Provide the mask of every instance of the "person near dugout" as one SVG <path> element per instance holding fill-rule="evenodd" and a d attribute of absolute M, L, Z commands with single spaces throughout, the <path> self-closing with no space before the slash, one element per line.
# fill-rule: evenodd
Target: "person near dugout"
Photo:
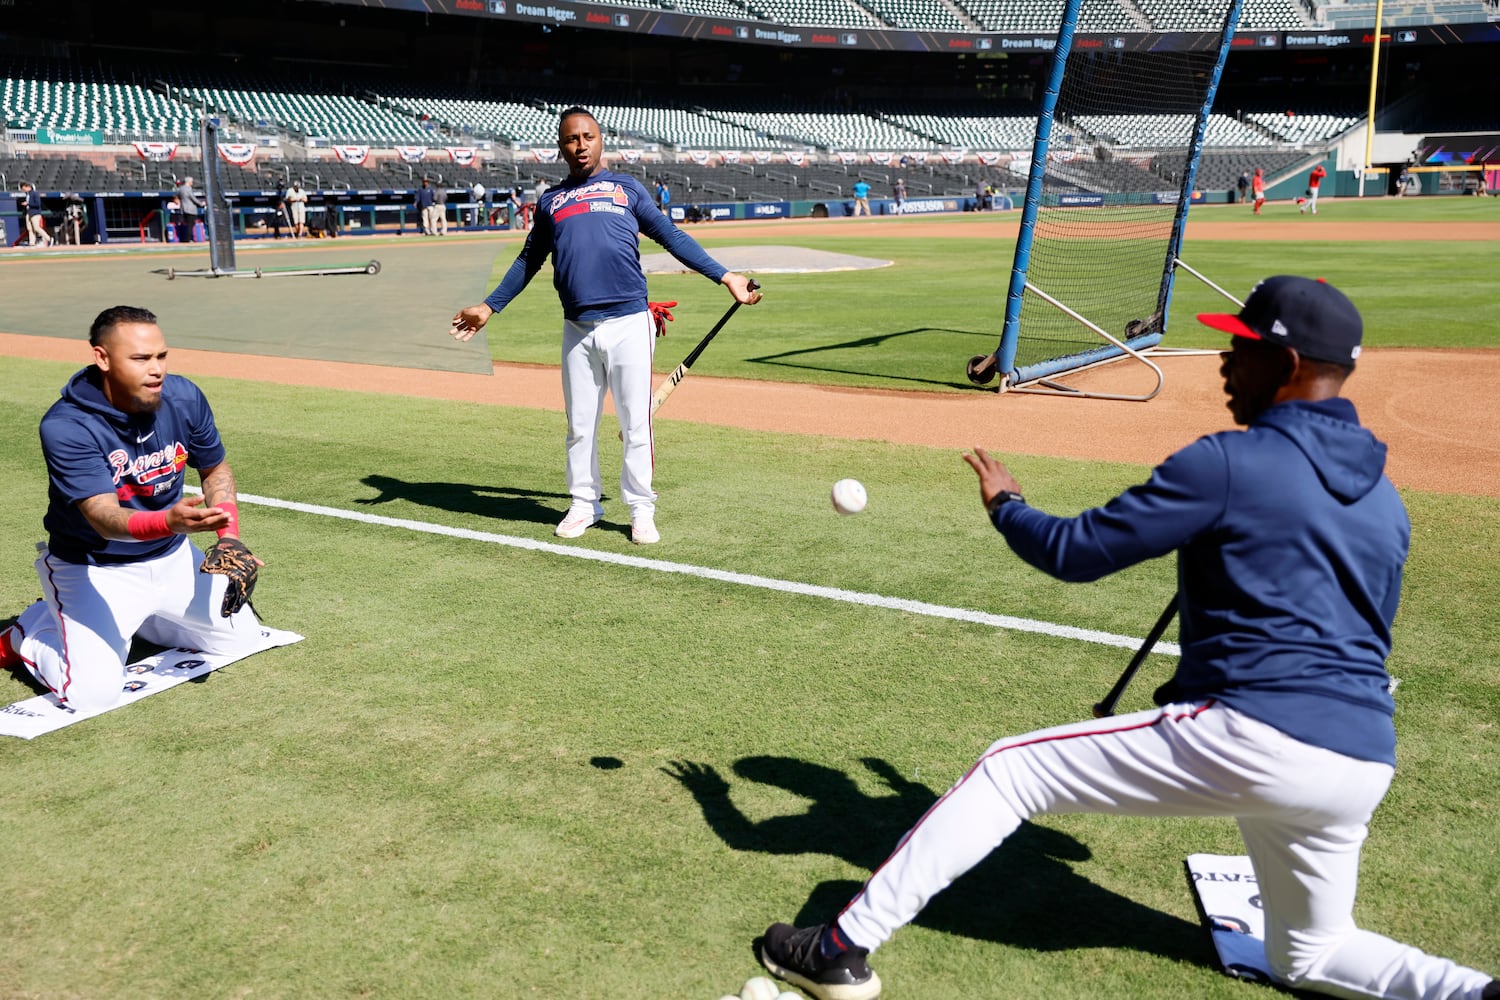
<path fill-rule="evenodd" d="M 1497 1000 L 1500 986 L 1491 976 L 1357 927 L 1353 915 L 1360 855 L 1372 815 L 1392 782 L 1396 757 L 1391 680 L 1385 669 L 1412 529 L 1401 498 L 1384 473 L 1386 446 L 1364 428 L 1342 389 L 1360 354 L 1363 321 L 1352 302 L 1326 282 L 1279 275 L 1259 283 L 1238 314 L 1202 314 L 1200 321 L 1233 337 L 1221 364 L 1230 413 L 1243 430 L 1207 435 L 1165 459 L 1145 482 L 1076 517 L 1051 516 L 1025 502 L 1020 484 L 1000 461 L 978 447 L 963 457 L 977 473 L 985 513 L 1011 549 L 1025 562 L 1063 581 L 1088 582 L 1152 558 L 1176 552 L 1181 656 L 1175 675 L 1156 692 L 1157 708 L 1000 739 L 918 821 L 849 903 L 825 923 L 801 928 L 773 923 L 758 944 L 766 968 L 824 1000 L 874 1000 L 881 983 L 866 959 L 943 889 L 995 850 L 1028 818 L 1045 813 L 1234 817 L 1252 864 L 1265 916 L 1267 965 L 1285 987 L 1340 996 L 1436 1000 Z"/>
<path fill-rule="evenodd" d="M 40 192 L 28 181 L 23 181 L 20 186 L 22 193 L 21 206 L 24 214 L 27 231 L 28 246 L 51 246 L 54 242 L 53 238 L 47 233 Z"/>
<path fill-rule="evenodd" d="M 167 647 L 183 646 L 218 654 L 258 648 L 260 625 L 248 601 L 259 562 L 241 542 L 235 480 L 209 404 L 192 381 L 168 373 L 166 341 L 153 313 L 138 307 L 116 306 L 99 313 L 88 334 L 94 362 L 72 376 L 41 420 L 39 432 L 49 479 L 44 542 L 34 566 L 44 595 L 0 635 L 0 666 L 24 671 L 74 711 L 96 713 L 119 703 L 127 681 L 126 660 L 134 635 Z M 237 552 L 238 577 L 214 568 L 219 551 Z M 187 534 L 216 532 L 208 563 Z M 188 468 L 197 469 L 203 496 L 183 495 Z"/>
<path fill-rule="evenodd" d="M 641 270 L 638 235 L 643 232 L 688 267 L 729 290 L 737 303 L 753 304 L 761 298 L 748 279 L 720 265 L 656 209 L 651 195 L 637 179 L 604 169 L 602 132 L 594 115 L 581 107 L 570 107 L 559 118 L 559 149 L 570 171 L 567 178 L 544 193 L 535 206 L 533 228 L 501 283 L 482 303 L 461 309 L 452 319 L 451 335 L 462 342 L 470 339 L 518 295 L 551 256 L 555 288 L 563 305 L 562 374 L 567 425 L 566 478 L 572 502 L 554 533 L 561 538 L 577 538 L 604 516 L 597 433 L 606 390 L 613 396 L 623 441 L 621 496 L 630 509 L 632 542 L 654 544 L 660 537 L 654 518 L 657 495 L 652 488 L 654 449 L 651 422 L 651 365 L 658 325 L 648 305 L 646 279 Z"/>

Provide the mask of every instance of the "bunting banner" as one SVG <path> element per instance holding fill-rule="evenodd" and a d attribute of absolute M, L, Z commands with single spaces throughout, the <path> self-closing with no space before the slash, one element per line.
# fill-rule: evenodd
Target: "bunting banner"
<path fill-rule="evenodd" d="M 706 151 L 688 151 L 687 154 L 692 161 L 700 165 L 707 165 L 711 154 Z"/>
<path fill-rule="evenodd" d="M 911 152 L 906 155 L 910 162 L 917 165 L 925 165 L 928 160 L 928 153 L 924 151 Z"/>
<path fill-rule="evenodd" d="M 741 160 L 741 155 L 740 151 L 724 150 L 719 153 L 722 162 L 726 164 L 738 164 Z"/>
<path fill-rule="evenodd" d="M 353 165 L 362 165 L 367 161 L 369 153 L 369 145 L 336 145 L 332 147 L 340 161 Z"/>
<path fill-rule="evenodd" d="M 412 163 L 420 162 L 425 159 L 427 152 L 427 148 L 422 146 L 405 146 L 399 145 L 394 147 L 397 154 L 403 162 Z"/>
<path fill-rule="evenodd" d="M 452 161 L 461 166 L 468 166 L 472 165 L 475 159 L 476 150 L 472 147 L 447 147 L 447 151 Z"/>
<path fill-rule="evenodd" d="M 807 154 L 802 151 L 789 151 L 785 153 L 786 161 L 790 164 L 796 166 L 804 166 L 807 162 Z"/>
<path fill-rule="evenodd" d="M 987 166 L 994 166 L 999 164 L 1002 159 L 1002 154 L 998 152 L 983 151 L 975 154 L 978 158 L 979 162 Z"/>
<path fill-rule="evenodd" d="M 225 161 L 235 165 L 242 166 L 249 163 L 254 159 L 256 148 L 255 143 L 218 143 L 219 154 Z"/>
<path fill-rule="evenodd" d="M 626 148 L 624 149 L 617 149 L 615 152 L 624 162 L 632 164 L 640 162 L 642 157 L 643 150 Z"/>
<path fill-rule="evenodd" d="M 893 154 L 888 151 L 875 151 L 868 154 L 871 162 L 880 165 L 888 166 L 892 163 Z"/>
<path fill-rule="evenodd" d="M 963 161 L 967 153 L 963 150 L 946 150 L 941 153 L 944 160 L 950 164 L 957 164 Z"/>
<path fill-rule="evenodd" d="M 837 154 L 840 162 L 845 165 L 852 165 L 857 162 L 859 154 L 855 152 L 842 151 Z"/>
<path fill-rule="evenodd" d="M 545 148 L 532 148 L 531 155 L 536 161 L 544 163 L 553 163 L 557 162 L 559 155 L 559 150 L 554 147 L 549 147 Z"/>
<path fill-rule="evenodd" d="M 769 150 L 754 150 L 751 154 L 753 159 L 756 164 L 765 164 L 770 162 L 772 154 Z"/>
<path fill-rule="evenodd" d="M 143 160 L 162 162 L 174 159 L 179 145 L 175 142 L 151 141 L 142 142 L 137 141 L 132 143 L 138 154 Z"/>

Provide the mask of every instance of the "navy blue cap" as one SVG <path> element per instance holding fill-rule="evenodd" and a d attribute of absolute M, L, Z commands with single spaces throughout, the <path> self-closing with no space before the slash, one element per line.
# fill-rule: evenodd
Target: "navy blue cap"
<path fill-rule="evenodd" d="M 1352 366 L 1361 352 L 1362 318 L 1353 303 L 1341 292 L 1321 279 L 1280 275 L 1268 278 L 1256 285 L 1238 314 L 1198 314 L 1198 320 L 1206 325 L 1239 337 L 1262 341 L 1293 349 L 1304 358 Z"/>

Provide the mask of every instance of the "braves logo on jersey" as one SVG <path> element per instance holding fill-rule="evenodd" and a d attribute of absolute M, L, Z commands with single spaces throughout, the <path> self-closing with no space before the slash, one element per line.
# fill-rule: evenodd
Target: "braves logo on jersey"
<path fill-rule="evenodd" d="M 547 208 L 555 222 L 559 222 L 574 215 L 591 212 L 608 212 L 614 214 L 624 214 L 630 203 L 628 191 L 614 181 L 602 180 L 557 192 Z"/>
<path fill-rule="evenodd" d="M 155 451 L 131 458 L 124 449 L 115 449 L 108 456 L 117 495 L 122 502 L 128 502 L 132 497 L 161 495 L 170 491 L 179 483 L 180 477 L 188 462 L 188 451 L 182 443 L 174 442 Z"/>

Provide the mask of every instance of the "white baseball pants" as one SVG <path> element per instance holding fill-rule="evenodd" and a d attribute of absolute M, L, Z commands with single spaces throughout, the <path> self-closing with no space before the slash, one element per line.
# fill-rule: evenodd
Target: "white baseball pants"
<path fill-rule="evenodd" d="M 562 377 L 568 428 L 566 442 L 566 475 L 568 488 L 575 505 L 591 504 L 599 511 L 602 489 L 598 450 L 598 433 L 606 388 L 612 396 L 623 439 L 621 496 L 632 512 L 654 513 L 656 496 L 652 488 L 654 453 L 651 419 L 651 368 L 655 343 L 655 326 L 648 310 L 592 323 L 565 320 L 562 341 Z"/>
<path fill-rule="evenodd" d="M 118 704 L 126 680 L 125 663 L 133 635 L 165 646 L 193 648 L 212 653 L 227 653 L 258 640 L 258 621 L 249 605 L 227 620 L 219 615 L 227 578 L 197 571 L 204 555 L 189 541 L 161 558 L 134 563 L 100 566 L 67 563 L 52 556 L 42 544 L 35 564 L 45 599 L 32 605 L 17 619 L 21 638 L 17 650 L 37 679 L 73 709 L 86 712 L 100 711 Z"/>
<path fill-rule="evenodd" d="M 1492 977 L 1355 927 L 1352 916 L 1360 851 L 1369 818 L 1387 790 L 1394 769 L 1305 744 L 1210 700 L 1053 728 L 999 741 L 922 817 L 837 919 L 846 939 L 872 951 L 917 914 L 930 898 L 993 851 L 1025 819 L 1041 813 L 1102 813 L 1139 816 L 1232 816 L 1237 820 L 1257 878 L 1265 911 L 1268 962 L 1287 985 L 1345 997 L 1475 1000 Z"/>

